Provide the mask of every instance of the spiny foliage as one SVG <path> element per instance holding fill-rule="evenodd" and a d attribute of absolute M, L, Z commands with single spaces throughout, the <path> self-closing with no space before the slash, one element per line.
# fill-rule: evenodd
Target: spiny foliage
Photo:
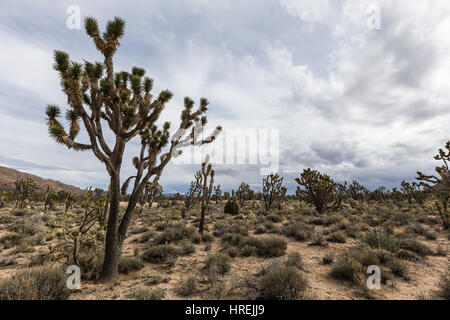
<path fill-rule="evenodd" d="M 210 206 L 211 195 L 213 190 L 214 184 L 214 178 L 215 172 L 212 168 L 212 164 L 207 162 L 209 162 L 209 157 L 202 163 L 201 173 L 202 177 L 201 192 L 201 199 L 202 203 L 201 208 L 201 215 L 199 227 L 199 233 L 202 234 L 204 229 L 206 211 L 209 210 Z M 209 182 L 207 181 L 209 177 Z"/>

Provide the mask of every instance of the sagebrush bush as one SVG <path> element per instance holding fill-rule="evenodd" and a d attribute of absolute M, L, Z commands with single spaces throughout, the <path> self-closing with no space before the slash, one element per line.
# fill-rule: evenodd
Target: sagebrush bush
<path fill-rule="evenodd" d="M 298 222 L 287 224 L 282 228 L 282 233 L 287 236 L 295 239 L 298 241 L 306 241 L 310 239 L 313 233 L 314 228 L 302 222 L 298 221 Z"/>
<path fill-rule="evenodd" d="M 433 255 L 433 251 L 425 244 L 424 244 L 416 239 L 412 238 L 407 238 L 409 239 L 402 239 L 399 244 L 400 248 L 419 254 L 421 256 Z"/>
<path fill-rule="evenodd" d="M 229 255 L 224 253 L 216 253 L 212 254 L 209 254 L 204 261 L 206 270 L 215 269 L 219 275 L 222 275 L 230 270 L 231 266 L 230 261 L 231 260 Z"/>
<path fill-rule="evenodd" d="M 344 233 L 339 231 L 338 231 L 331 233 L 328 237 L 328 241 L 336 243 L 345 243 L 346 241 L 346 237 Z"/>
<path fill-rule="evenodd" d="M 344 254 L 344 255 L 339 256 L 336 262 L 333 266 L 331 274 L 334 277 L 338 279 L 343 279 L 351 281 L 357 284 L 361 283 L 361 273 L 364 272 L 363 267 L 356 259 L 348 255 Z"/>
<path fill-rule="evenodd" d="M 136 300 L 161 300 L 165 297 L 165 293 L 164 289 L 160 288 L 155 288 L 151 289 L 140 289 L 133 293 L 131 297 Z"/>
<path fill-rule="evenodd" d="M 176 223 L 172 224 L 169 224 L 164 230 L 161 234 L 156 237 L 155 242 L 157 244 L 165 244 L 179 241 L 183 239 L 187 239 L 191 237 L 195 232 L 196 231 L 192 228 L 188 227 L 183 223 Z"/>
<path fill-rule="evenodd" d="M 286 262 L 286 266 L 293 267 L 294 267 L 300 270 L 304 270 L 304 263 L 301 255 L 297 252 L 290 252 L 287 257 Z"/>
<path fill-rule="evenodd" d="M 392 233 L 380 229 L 377 231 L 370 231 L 365 234 L 364 241 L 366 243 L 371 247 L 377 249 L 383 249 L 393 253 L 397 252 L 399 248 L 398 241 Z"/>
<path fill-rule="evenodd" d="M 0 300 L 65 300 L 70 296 L 70 291 L 66 285 L 67 276 L 63 270 L 58 267 L 43 266 L 37 268 L 24 270 L 11 277 L 11 278 L 0 283 Z"/>
<path fill-rule="evenodd" d="M 142 257 L 143 261 L 153 263 L 164 263 L 169 261 L 172 259 L 176 258 L 179 254 L 179 253 L 178 249 L 173 247 L 170 245 L 165 244 L 163 245 L 158 245 L 151 247 L 144 251 L 143 255 Z"/>
<path fill-rule="evenodd" d="M 176 291 L 178 295 L 179 295 L 183 297 L 188 297 L 193 295 L 197 292 L 198 288 L 198 281 L 196 278 L 191 276 L 180 284 Z"/>
<path fill-rule="evenodd" d="M 270 236 L 262 238 L 256 243 L 256 247 L 258 256 L 265 257 L 277 257 L 282 256 L 285 254 L 287 247 L 287 242 L 283 239 L 278 237 Z"/>
<path fill-rule="evenodd" d="M 259 281 L 260 298 L 267 300 L 296 300 L 300 298 L 307 288 L 308 280 L 293 267 L 275 263 L 270 265 L 265 269 L 261 278 Z"/>
<path fill-rule="evenodd" d="M 118 266 L 119 273 L 124 274 L 128 274 L 131 272 L 141 270 L 144 266 L 144 264 L 142 260 L 138 258 L 128 257 L 121 257 L 119 261 L 119 268 Z"/>
<path fill-rule="evenodd" d="M 439 286 L 441 290 L 440 292 L 440 296 L 447 300 L 450 300 L 450 271 L 449 273 L 442 275 L 439 284 Z"/>

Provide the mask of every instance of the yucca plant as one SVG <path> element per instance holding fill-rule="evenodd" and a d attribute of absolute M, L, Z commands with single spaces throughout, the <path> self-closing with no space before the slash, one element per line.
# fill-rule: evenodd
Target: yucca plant
<path fill-rule="evenodd" d="M 37 186 L 31 178 L 26 178 L 28 179 L 19 179 L 15 181 L 15 189 L 14 194 L 15 192 L 16 207 L 23 208 L 24 208 L 25 204 L 36 190 L 39 189 L 38 184 Z"/>
<path fill-rule="evenodd" d="M 199 226 L 199 234 L 203 235 L 205 220 L 206 211 L 210 209 L 211 195 L 213 190 L 214 182 L 214 178 L 215 172 L 212 168 L 211 163 L 208 163 L 210 157 L 206 157 L 208 158 L 202 163 L 201 173 L 202 173 L 201 197 L 201 214 Z M 209 177 L 209 182 L 208 180 Z"/>
<path fill-rule="evenodd" d="M 91 151 L 104 165 L 110 177 L 108 202 L 109 206 L 104 260 L 101 276 L 104 281 L 114 279 L 118 274 L 118 265 L 122 247 L 138 201 L 145 187 L 151 179 L 153 183 L 157 182 L 164 168 L 173 156 L 179 156 L 183 147 L 211 143 L 222 129 L 218 126 L 212 134 L 203 139 L 198 139 L 207 120 L 205 115 L 209 101 L 205 98 L 200 99 L 200 107 L 194 111 L 194 101 L 186 96 L 184 100 L 184 109 L 181 115 L 181 122 L 175 135 L 170 139 L 169 131 L 170 123 L 166 122 L 160 129 L 156 123 L 167 102 L 172 98 L 173 94 L 168 90 L 164 90 L 156 96 L 152 95 L 153 80 L 145 75 L 145 70 L 134 66 L 131 71 L 114 72 L 113 57 L 118 48 L 125 29 L 125 21 L 119 17 L 107 22 L 106 31 L 101 34 L 96 18 L 87 17 L 84 22 L 85 31 L 93 41 L 97 50 L 103 55 L 103 62 L 92 62 L 86 61 L 82 64 L 71 60 L 66 52 L 54 51 L 55 69 L 59 74 L 63 91 L 66 95 L 69 108 L 66 113 L 66 119 L 71 123 L 68 133 L 58 119 L 61 114 L 60 108 L 55 105 L 49 105 L 46 110 L 49 133 L 56 142 L 76 151 Z M 120 178 L 123 156 L 126 144 L 136 137 L 140 139 L 140 154 L 132 160 L 136 171 L 128 204 L 124 214 L 119 214 L 120 191 L 121 187 Z M 89 139 L 88 143 L 78 142 L 77 138 L 81 128 L 80 120 L 87 132 Z M 168 151 L 157 157 L 168 144 Z M 109 135 L 113 136 L 112 143 L 105 138 Z"/>

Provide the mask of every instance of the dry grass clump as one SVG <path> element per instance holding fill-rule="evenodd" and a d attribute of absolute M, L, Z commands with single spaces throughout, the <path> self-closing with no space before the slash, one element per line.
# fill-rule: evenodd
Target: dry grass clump
<path fill-rule="evenodd" d="M 172 259 L 174 259 L 179 255 L 179 251 L 178 249 L 167 244 L 163 244 L 165 245 L 158 245 L 150 247 L 143 253 L 142 258 L 144 262 L 157 263 L 163 263 L 167 262 Z"/>
<path fill-rule="evenodd" d="M 130 297 L 136 300 L 162 300 L 165 296 L 165 290 L 161 288 L 154 288 L 152 289 L 140 289 L 134 292 Z"/>

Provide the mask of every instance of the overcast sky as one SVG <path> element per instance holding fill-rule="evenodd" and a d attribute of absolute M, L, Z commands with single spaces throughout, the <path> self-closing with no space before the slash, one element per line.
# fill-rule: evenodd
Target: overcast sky
<path fill-rule="evenodd" d="M 190 96 L 197 102 L 203 95 L 210 100 L 209 121 L 212 127 L 220 123 L 226 129 L 279 129 L 280 174 L 291 191 L 295 189 L 295 179 L 304 168 L 310 167 L 327 173 L 339 181 L 356 179 L 371 189 L 381 185 L 393 188 L 404 179 L 413 180 L 417 170 L 432 172 L 436 162 L 432 158 L 448 139 L 450 88 L 450 2 L 446 0 L 395 1 L 337 0 L 230 0 L 92 1 L 21 1 L 3 0 L 0 15 L 0 164 L 81 187 L 92 186 L 105 187 L 108 183 L 104 166 L 90 152 L 75 152 L 55 144 L 48 135 L 44 112 L 47 104 L 57 104 L 65 109 L 66 100 L 60 88 L 57 73 L 52 68 L 53 49 L 65 50 L 76 60 L 101 60 L 100 56 L 83 29 L 67 29 L 67 8 L 71 5 L 80 6 L 81 18 L 92 16 L 97 17 L 101 28 L 116 15 L 127 20 L 125 34 L 115 58 L 116 70 L 128 70 L 135 65 L 143 67 L 155 81 L 155 92 L 168 88 L 175 94 L 160 120 L 172 120 L 172 128 L 177 126 L 184 96 Z M 259 165 L 216 165 L 216 182 L 226 189 L 236 188 L 242 180 L 256 187 L 262 182 Z M 166 192 L 184 192 L 197 166 L 170 164 L 165 168 L 161 181 Z M 134 142 L 127 147 L 122 178 L 134 173 L 130 161 L 138 146 Z M 380 8 L 380 28 L 376 27 L 377 8 Z"/>

